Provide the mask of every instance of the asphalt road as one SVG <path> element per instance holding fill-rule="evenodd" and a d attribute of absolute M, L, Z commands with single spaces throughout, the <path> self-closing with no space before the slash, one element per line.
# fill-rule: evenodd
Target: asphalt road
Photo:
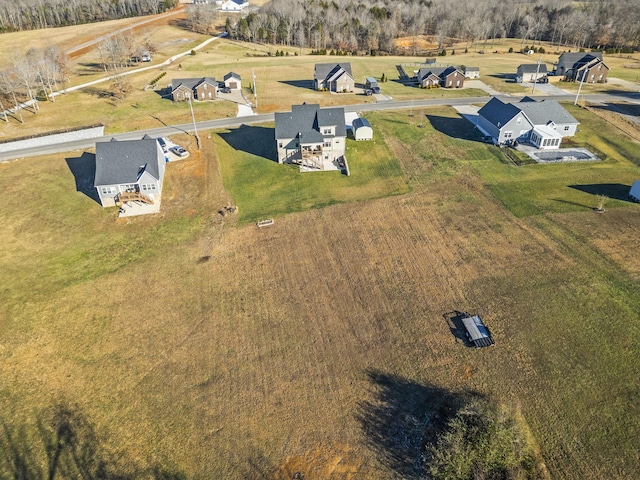
<path fill-rule="evenodd" d="M 126 140 L 139 139 L 146 134 L 154 138 L 172 135 L 178 133 L 193 133 L 193 124 L 188 124 L 168 126 L 144 130 L 138 130 L 125 133 L 46 146 L 17 150 L 0 154 L 0 161 L 5 161 L 32 156 L 86 149 L 94 147 L 96 142 L 108 141 L 114 138 L 118 140 Z M 490 98 L 489 96 L 476 97 L 450 98 L 403 101 L 388 101 L 377 103 L 358 104 L 343 106 L 346 112 L 360 112 L 409 109 L 442 105 L 455 106 L 486 103 Z M 246 124 L 255 124 L 269 122 L 274 120 L 274 113 L 200 121 L 196 123 L 198 132 L 207 130 L 234 127 Z M 584 95 L 580 97 L 592 102 L 598 102 L 603 103 L 625 101 L 640 104 L 640 92 L 614 92 L 609 94 L 598 94 Z M 533 96 L 539 100 L 551 98 L 561 101 L 571 101 L 575 100 L 575 95 L 560 95 L 556 96 Z M 505 96 L 502 98 L 514 98 Z"/>

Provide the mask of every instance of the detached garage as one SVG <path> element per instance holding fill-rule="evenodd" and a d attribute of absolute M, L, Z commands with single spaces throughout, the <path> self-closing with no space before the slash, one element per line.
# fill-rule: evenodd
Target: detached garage
<path fill-rule="evenodd" d="M 373 133 L 372 128 L 368 121 L 364 118 L 359 117 L 354 119 L 352 123 L 353 134 L 356 141 L 367 140 L 373 140 Z"/>

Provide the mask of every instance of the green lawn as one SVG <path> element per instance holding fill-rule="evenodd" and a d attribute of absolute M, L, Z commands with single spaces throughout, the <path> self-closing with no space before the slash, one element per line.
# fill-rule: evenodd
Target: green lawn
<path fill-rule="evenodd" d="M 517 216 L 521 217 L 549 212 L 555 213 L 584 211 L 596 206 L 598 202 L 597 194 L 602 194 L 608 197 L 606 208 L 615 208 L 629 205 L 626 196 L 632 181 L 640 177 L 640 145 L 630 139 L 603 120 L 583 109 L 570 105 L 564 105 L 581 123 L 578 132 L 574 139 L 578 142 L 589 143 L 609 157 L 606 161 L 558 164 L 535 164 L 518 167 L 505 163 L 477 161 L 472 164 L 497 198 Z"/>
<path fill-rule="evenodd" d="M 374 134 L 373 142 L 358 142 L 348 139 L 346 156 L 351 172 L 350 178 L 338 171 L 301 173 L 295 165 L 280 165 L 275 160 L 274 129 L 268 126 L 246 127 L 220 132 L 213 137 L 221 164 L 222 175 L 225 186 L 238 206 L 241 222 L 251 222 L 287 213 L 319 208 L 338 203 L 350 202 L 406 193 L 409 189 L 408 183 L 398 163 L 385 144 L 382 136 Z"/>

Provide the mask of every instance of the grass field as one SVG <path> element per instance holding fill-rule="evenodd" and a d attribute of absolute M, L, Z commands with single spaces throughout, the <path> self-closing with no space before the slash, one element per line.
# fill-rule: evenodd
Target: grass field
<path fill-rule="evenodd" d="M 193 56 L 187 56 L 171 65 L 127 77 L 132 91 L 125 100 L 118 101 L 109 96 L 110 82 L 99 84 L 79 92 L 58 97 L 56 102 L 41 102 L 41 110 L 37 115 L 25 110 L 23 124 L 12 118 L 8 123 L 0 122 L 0 132 L 4 138 L 15 138 L 56 130 L 63 126 L 67 127 L 99 123 L 105 123 L 108 134 L 169 124 L 187 123 L 184 106 L 172 106 L 168 100 L 160 101 L 158 92 L 144 90 L 145 85 L 162 72 L 167 73 L 157 84 L 163 88 L 175 78 L 210 76 L 220 79 L 231 70 L 242 75 L 245 96 L 254 101 L 249 82 L 255 72 L 259 100 L 257 112 L 284 111 L 294 102 L 320 103 L 325 106 L 373 102 L 373 98 L 355 94 L 333 95 L 312 90 L 314 63 L 338 61 L 350 61 L 357 83 L 369 76 L 380 78 L 383 74 L 390 80 L 382 85 L 383 92 L 396 100 L 487 95 L 476 88 L 423 90 L 406 86 L 398 81 L 397 65 L 406 63 L 408 69 L 424 61 L 424 56 L 353 56 L 345 57 L 309 55 L 309 49 L 220 40 L 213 43 Z M 499 92 L 515 95 L 526 94 L 530 91 L 512 82 L 511 78 L 519 64 L 536 62 L 539 57 L 507 52 L 510 47 L 519 50 L 521 41 L 513 39 L 500 39 L 487 45 L 487 50 L 481 54 L 482 46 L 471 45 L 466 54 L 464 43 L 448 48 L 449 55 L 436 59 L 443 64 L 481 66 L 481 81 Z M 135 35 L 146 35 L 156 47 L 151 65 L 159 64 L 176 53 L 188 51 L 208 37 L 185 30 L 183 14 L 135 30 Z M 55 29 L 57 43 L 65 50 L 118 27 L 134 23 L 136 19 Z M 72 74 L 66 86 L 72 86 L 103 77 L 96 50 L 91 49 L 72 59 Z M 41 46 L 51 41 L 52 29 L 0 35 L 0 50 L 4 52 L 19 51 L 20 45 Z M 611 68 L 610 76 L 637 82 L 636 66 L 640 57 L 635 55 L 608 55 L 604 58 Z M 196 105 L 196 116 L 201 119 L 220 118 L 236 114 L 236 106 L 229 102 L 216 102 L 206 105 Z M 623 87 L 612 84 L 584 85 L 583 93 L 618 90 Z M 548 52 L 540 59 L 551 66 L 561 52 L 558 48 L 545 45 Z M 577 85 L 563 82 L 560 87 L 569 91 L 576 91 Z M 285 51 L 289 56 L 274 57 L 276 50 Z M 6 53 L 0 56 L 0 63 L 11 61 Z"/>
<path fill-rule="evenodd" d="M 190 159 L 168 165 L 161 215 L 122 220 L 75 189 L 81 153 L 28 159 L 0 165 L 0 200 L 3 206 L 0 259 L 0 408 L 4 425 L 0 440 L 5 452 L 47 472 L 44 444 L 51 445 L 51 410 L 59 403 L 74 414 L 67 416 L 90 467 L 99 459 L 110 472 L 152 478 L 247 478 L 290 479 L 297 471 L 309 478 L 416 478 L 425 419 L 473 391 L 522 413 L 552 478 L 634 478 L 640 469 L 636 435 L 640 427 L 638 402 L 640 263 L 637 253 L 640 211 L 636 204 L 612 199 L 605 214 L 592 213 L 589 194 L 570 185 L 627 185 L 640 176 L 640 168 L 628 161 L 638 147 L 585 111 L 570 110 L 581 122 L 581 132 L 612 158 L 600 164 L 511 167 L 496 150 L 476 141 L 452 109 L 425 109 L 423 117 L 402 112 L 369 115 L 377 141 L 347 146 L 354 176 L 303 174 L 268 161 L 269 126 L 251 127 L 251 133 L 266 140 L 254 148 L 234 137 L 248 132 L 216 131 Z M 447 314 L 456 310 L 480 313 L 493 333 L 497 347 L 483 350 L 467 349 L 447 323 Z M 247 222 L 268 214 L 278 216 L 274 227 L 259 229 Z M 218 215 L 219 208 L 233 203 L 239 206 L 239 218 Z M 192 150 L 191 136 L 176 139 Z"/>

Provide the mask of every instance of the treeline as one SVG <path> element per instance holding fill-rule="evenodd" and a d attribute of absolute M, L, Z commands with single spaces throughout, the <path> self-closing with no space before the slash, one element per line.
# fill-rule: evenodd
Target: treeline
<path fill-rule="evenodd" d="M 378 52 L 399 53 L 394 41 L 399 37 L 411 37 L 415 39 L 408 53 L 417 53 L 418 35 L 429 35 L 435 38 L 440 49 L 454 42 L 465 42 L 482 50 L 492 38 L 521 38 L 523 43 L 544 41 L 581 48 L 610 48 L 619 49 L 640 47 L 640 0 L 599 0 L 580 2 L 565 0 L 533 0 L 525 2 L 497 2 L 493 0 L 476 0 L 472 2 L 453 2 L 449 0 L 272 0 L 257 11 L 236 19 L 229 18 L 226 23 L 226 30 L 232 38 L 248 41 L 297 46 L 315 49 L 332 49 L 351 52 Z"/>
<path fill-rule="evenodd" d="M 155 14 L 162 12 L 177 6 L 179 0 L 19 0 L 0 0 L 0 33 L 7 32 L 73 25 L 131 17 Z"/>

